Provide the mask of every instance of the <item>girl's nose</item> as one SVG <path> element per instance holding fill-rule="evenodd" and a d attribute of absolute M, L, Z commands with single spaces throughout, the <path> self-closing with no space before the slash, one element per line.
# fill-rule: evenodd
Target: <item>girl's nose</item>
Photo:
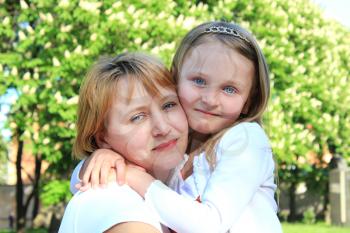
<path fill-rule="evenodd" d="M 201 98 L 202 102 L 208 107 L 212 108 L 217 106 L 218 102 L 217 94 L 216 91 L 209 88 L 205 91 L 203 91 Z"/>

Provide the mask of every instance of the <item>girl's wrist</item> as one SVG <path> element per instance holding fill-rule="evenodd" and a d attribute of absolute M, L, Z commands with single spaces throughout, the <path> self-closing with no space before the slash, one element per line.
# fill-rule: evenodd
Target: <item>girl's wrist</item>
<path fill-rule="evenodd" d="M 132 168 L 128 168 L 126 174 L 126 176 L 127 184 L 133 189 L 140 195 L 143 197 L 144 197 L 147 190 L 152 183 L 155 179 L 154 177 L 147 173 L 138 169 Z"/>

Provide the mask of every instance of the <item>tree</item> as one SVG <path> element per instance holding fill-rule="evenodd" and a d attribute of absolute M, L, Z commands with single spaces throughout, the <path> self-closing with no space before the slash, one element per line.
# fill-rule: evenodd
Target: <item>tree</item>
<path fill-rule="evenodd" d="M 21 176 L 21 161 L 23 148 L 27 141 L 32 148 L 32 152 L 36 159 L 36 176 L 33 183 L 34 193 L 30 196 L 37 200 L 39 196 L 38 190 L 43 183 L 47 185 L 42 189 L 52 194 L 52 189 L 58 193 L 63 189 L 68 194 L 67 180 L 74 164 L 71 158 L 71 148 L 74 137 L 74 129 L 77 95 L 81 80 L 89 67 L 100 55 L 121 53 L 124 49 L 135 50 L 151 50 L 162 55 L 169 61 L 175 45 L 174 39 L 178 33 L 190 29 L 180 27 L 184 23 L 192 28 L 194 21 L 193 17 L 186 18 L 178 12 L 189 12 L 190 3 L 181 3 L 178 8 L 175 2 L 169 1 L 160 2 L 151 0 L 147 3 L 135 2 L 135 3 L 107 1 L 103 3 L 80 1 L 62 1 L 58 4 L 54 1 L 22 1 L 16 3 L 3 1 L 0 10 L 4 16 L 4 25 L 1 29 L 0 34 L 3 40 L 10 42 L 1 48 L 1 60 L 2 68 L 1 81 L 4 87 L 3 92 L 8 88 L 17 89 L 18 99 L 12 107 L 8 120 L 13 133 L 14 140 L 18 140 L 17 161 L 17 231 L 22 231 L 25 225 L 25 217 L 29 200 L 23 203 L 23 184 Z M 56 204 L 66 200 L 67 194 L 63 195 L 49 196 L 43 193 L 43 203 Z M 40 169 L 42 160 L 48 161 L 50 165 L 44 178 L 40 177 Z M 162 14 L 158 14 L 161 9 L 170 9 Z"/>
<path fill-rule="evenodd" d="M 7 167 L 6 167 L 8 160 L 7 155 L 8 157 L 8 150 L 4 140 L 2 136 L 0 134 L 0 184 L 5 182 L 5 175 L 7 172 Z"/>

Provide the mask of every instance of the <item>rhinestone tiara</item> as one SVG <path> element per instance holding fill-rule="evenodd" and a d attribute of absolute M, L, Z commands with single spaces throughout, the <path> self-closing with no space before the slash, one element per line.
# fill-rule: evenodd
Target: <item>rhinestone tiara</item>
<path fill-rule="evenodd" d="M 210 27 L 205 29 L 204 33 L 215 33 L 231 35 L 235 37 L 237 37 L 247 42 L 248 43 L 250 43 L 250 41 L 244 36 L 236 30 L 234 29 L 222 26 L 212 26 Z"/>

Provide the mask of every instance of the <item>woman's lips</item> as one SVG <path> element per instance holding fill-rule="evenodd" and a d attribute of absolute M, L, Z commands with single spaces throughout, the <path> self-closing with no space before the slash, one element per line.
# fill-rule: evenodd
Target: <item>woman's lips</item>
<path fill-rule="evenodd" d="M 153 149 L 153 150 L 158 151 L 162 151 L 170 149 L 174 147 L 177 143 L 177 139 L 174 139 L 170 140 L 168 142 L 162 143 L 157 146 L 154 148 Z"/>
<path fill-rule="evenodd" d="M 206 115 L 215 116 L 219 116 L 219 114 L 217 114 L 203 110 L 199 109 L 195 109 L 195 111 L 197 111 Z"/>

